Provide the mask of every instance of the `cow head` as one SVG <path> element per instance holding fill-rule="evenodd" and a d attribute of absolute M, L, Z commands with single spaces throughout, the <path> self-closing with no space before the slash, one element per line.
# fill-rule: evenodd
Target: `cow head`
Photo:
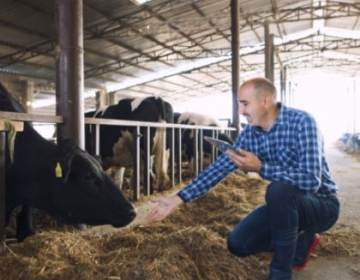
<path fill-rule="evenodd" d="M 52 201 L 48 204 L 52 206 L 48 211 L 57 218 L 69 224 L 83 223 L 91 225 L 111 224 L 116 227 L 123 227 L 130 223 L 135 217 L 136 213 L 134 208 L 121 191 L 110 179 L 104 172 L 99 162 L 87 153 L 75 146 L 72 141 L 68 140 L 61 143 L 58 150 L 59 157 L 54 160 L 50 165 L 53 170 L 56 183 L 52 185 L 50 197 Z"/>

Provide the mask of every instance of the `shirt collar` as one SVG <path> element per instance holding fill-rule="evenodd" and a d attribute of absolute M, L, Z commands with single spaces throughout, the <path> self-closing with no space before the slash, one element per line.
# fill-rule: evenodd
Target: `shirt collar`
<path fill-rule="evenodd" d="M 279 110 L 278 115 L 275 121 L 274 125 L 278 124 L 282 125 L 286 125 L 288 122 L 288 118 L 286 117 L 288 110 L 288 109 L 285 105 L 280 102 L 278 102 L 277 105 Z"/>
<path fill-rule="evenodd" d="M 271 131 L 271 129 L 277 125 L 286 125 L 288 122 L 288 118 L 286 117 L 288 109 L 285 105 L 280 102 L 277 103 L 278 109 L 279 109 L 278 114 L 272 127 L 269 131 Z M 255 132 L 259 134 L 265 133 L 268 131 L 263 130 L 261 127 L 255 126 L 253 128 Z"/>

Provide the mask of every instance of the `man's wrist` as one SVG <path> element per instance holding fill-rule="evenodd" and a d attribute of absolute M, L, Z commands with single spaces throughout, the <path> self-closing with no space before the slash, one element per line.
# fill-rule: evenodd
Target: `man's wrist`
<path fill-rule="evenodd" d="M 180 196 L 176 195 L 174 195 L 174 204 L 177 206 L 179 206 L 185 203 Z"/>
<path fill-rule="evenodd" d="M 181 192 L 179 192 L 175 195 L 181 200 L 181 204 L 183 204 L 187 202 L 186 198 L 184 196 Z"/>

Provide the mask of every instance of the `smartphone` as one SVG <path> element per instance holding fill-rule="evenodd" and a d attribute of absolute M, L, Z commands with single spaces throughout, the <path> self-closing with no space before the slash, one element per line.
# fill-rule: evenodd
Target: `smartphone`
<path fill-rule="evenodd" d="M 216 147 L 219 150 L 224 153 L 229 149 L 231 149 L 233 151 L 237 152 L 233 146 L 227 142 L 214 138 L 206 136 L 204 136 L 204 139 L 212 145 Z"/>

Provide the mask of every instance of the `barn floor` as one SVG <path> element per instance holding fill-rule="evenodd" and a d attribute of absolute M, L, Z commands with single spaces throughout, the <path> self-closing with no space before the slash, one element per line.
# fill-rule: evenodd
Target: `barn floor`
<path fill-rule="evenodd" d="M 359 213 L 360 199 L 360 157 L 351 156 L 333 147 L 326 149 L 327 156 L 332 173 L 339 187 L 339 196 L 341 203 L 341 211 L 340 218 L 334 230 L 345 227 L 353 227 L 356 229 L 360 230 L 360 217 Z M 342 279 L 343 280 L 353 280 L 360 279 L 360 257 L 339 258 L 333 257 L 329 259 L 312 258 L 306 270 L 294 273 L 294 280 L 317 280 L 321 279 L 334 280 Z"/>

